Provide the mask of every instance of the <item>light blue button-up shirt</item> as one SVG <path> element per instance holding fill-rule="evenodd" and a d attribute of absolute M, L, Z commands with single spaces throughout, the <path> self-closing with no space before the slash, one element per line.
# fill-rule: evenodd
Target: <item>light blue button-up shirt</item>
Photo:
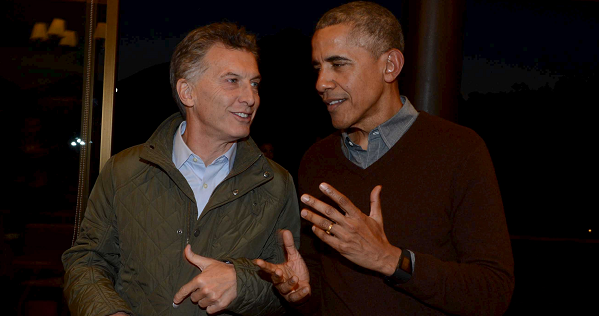
<path fill-rule="evenodd" d="M 172 160 L 176 167 L 187 180 L 194 194 L 198 209 L 198 220 L 216 186 L 222 182 L 229 173 L 233 166 L 235 157 L 237 144 L 235 142 L 228 151 L 213 161 L 207 168 L 200 157 L 192 152 L 183 140 L 181 135 L 185 132 L 187 122 L 183 120 L 174 136 Z"/>

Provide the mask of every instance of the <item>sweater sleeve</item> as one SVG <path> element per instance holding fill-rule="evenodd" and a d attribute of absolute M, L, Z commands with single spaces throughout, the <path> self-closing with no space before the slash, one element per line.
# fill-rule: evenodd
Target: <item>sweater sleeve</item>
<path fill-rule="evenodd" d="M 237 298 L 229 305 L 228 310 L 243 315 L 265 315 L 282 314 L 284 311 L 285 300 L 281 297 L 270 281 L 270 277 L 261 275 L 260 270 L 250 259 L 244 258 L 228 258 L 234 264 L 237 275 Z M 286 260 L 282 245 L 279 241 L 278 235 L 280 230 L 286 229 L 292 232 L 297 247 L 299 247 L 299 234 L 300 230 L 299 207 L 294 184 L 290 175 L 285 171 L 286 178 L 285 181 L 285 196 L 281 199 L 282 203 L 281 211 L 275 225 L 275 229 L 271 233 L 259 257 L 264 260 L 274 263 L 281 263 Z"/>
<path fill-rule="evenodd" d="M 452 228 L 451 237 L 458 256 L 458 262 L 444 262 L 431 255 L 415 252 L 415 264 L 413 276 L 410 281 L 398 287 L 424 303 L 451 314 L 468 315 L 502 315 L 508 307 L 514 289 L 513 258 L 503 207 L 497 182 L 491 159 L 485 145 L 481 142 L 465 159 L 455 172 L 452 185 Z"/>
<path fill-rule="evenodd" d="M 118 235 L 112 222 L 114 218 L 114 213 L 112 205 L 114 193 L 112 173 L 112 166 L 113 160 L 111 159 L 98 178 L 90 196 L 84 218 L 81 225 L 79 236 L 74 246 L 66 251 L 62 257 L 65 273 L 65 279 L 64 291 L 67 302 L 72 315 L 110 315 L 118 312 L 133 313 L 128 304 L 115 292 L 114 283 L 118 272 L 119 262 Z"/>

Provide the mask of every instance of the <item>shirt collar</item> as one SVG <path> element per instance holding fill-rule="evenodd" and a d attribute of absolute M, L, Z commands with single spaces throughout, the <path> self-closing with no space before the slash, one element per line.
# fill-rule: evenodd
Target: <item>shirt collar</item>
<path fill-rule="evenodd" d="M 406 96 L 401 96 L 401 98 L 403 105 L 401 109 L 391 118 L 377 127 L 383 140 L 388 148 L 391 148 L 403 135 L 406 132 L 418 115 L 418 113 Z"/>
<path fill-rule="evenodd" d="M 369 132 L 369 139 L 371 139 L 379 133 L 383 141 L 388 148 L 391 148 L 403 135 L 411 125 L 418 115 L 418 112 L 411 103 L 405 96 L 401 95 L 400 97 L 403 105 L 399 111 L 392 117 Z M 352 143 L 348 135 L 344 130 L 342 133 L 344 145 L 348 150 Z M 360 146 L 356 145 L 354 146 L 358 147 Z"/>
<path fill-rule="evenodd" d="M 172 160 L 176 168 L 180 169 L 183 164 L 191 157 L 189 156 L 194 156 L 201 160 L 201 158 L 192 152 L 182 138 L 182 134 L 185 132 L 186 126 L 186 121 L 183 121 L 180 125 L 175 134 L 173 144 L 173 149 Z M 221 156 L 215 159 L 213 163 L 219 161 L 223 156 L 227 159 L 229 166 L 228 165 L 229 172 L 233 167 L 234 160 L 236 153 L 237 142 L 235 142 L 227 152 Z"/>

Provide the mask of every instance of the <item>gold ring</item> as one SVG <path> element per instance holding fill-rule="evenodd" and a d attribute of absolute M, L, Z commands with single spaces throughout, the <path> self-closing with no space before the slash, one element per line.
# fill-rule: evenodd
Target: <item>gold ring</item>
<path fill-rule="evenodd" d="M 326 234 L 331 235 L 331 232 L 330 232 L 334 224 L 332 221 L 331 223 L 326 230 L 325 229 Z"/>

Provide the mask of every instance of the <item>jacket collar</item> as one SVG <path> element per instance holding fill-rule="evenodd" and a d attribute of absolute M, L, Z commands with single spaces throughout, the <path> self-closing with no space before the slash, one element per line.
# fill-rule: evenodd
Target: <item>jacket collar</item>
<path fill-rule="evenodd" d="M 237 141 L 237 151 L 233 167 L 227 177 L 223 181 L 224 187 L 239 191 L 233 197 L 240 196 L 253 188 L 258 184 L 271 179 L 274 175 L 272 169 L 251 137 L 248 137 Z M 141 153 L 140 158 L 157 165 L 164 170 L 180 189 L 195 203 L 194 194 L 186 179 L 175 166 L 172 160 L 173 141 L 174 135 L 183 119 L 180 113 L 175 113 L 165 120 L 156 130 L 144 145 Z M 229 179 L 234 178 L 238 175 L 247 171 L 255 163 L 257 168 L 252 168 L 252 171 L 243 177 L 243 181 L 236 179 L 229 181 Z M 213 201 L 212 197 L 207 206 L 224 203 L 226 201 Z M 217 191 L 221 191 L 219 187 Z M 214 195 L 217 193 L 215 189 Z"/>

